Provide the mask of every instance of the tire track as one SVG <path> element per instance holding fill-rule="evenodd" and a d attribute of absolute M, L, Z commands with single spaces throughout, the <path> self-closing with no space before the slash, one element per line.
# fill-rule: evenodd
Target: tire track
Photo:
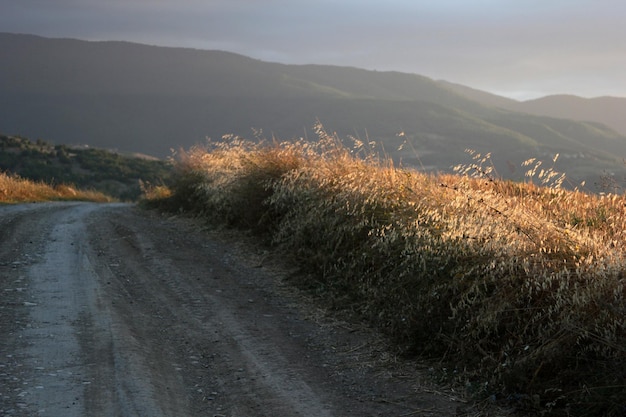
<path fill-rule="evenodd" d="M 452 416 L 457 405 L 448 399 L 419 389 L 423 377 L 416 369 L 387 359 L 391 355 L 374 343 L 372 334 L 364 329 L 346 329 L 317 316 L 311 321 L 311 310 L 293 292 L 278 290 L 284 271 L 263 268 L 232 241 L 198 231 L 198 225 L 186 220 L 162 218 L 125 204 L 102 205 L 77 203 L 0 207 L 0 371 L 0 416 L 114 416 L 327 417 L 418 415 L 423 416 Z"/>
<path fill-rule="evenodd" d="M 212 369 L 213 379 L 205 382 L 211 388 L 212 402 L 216 402 L 213 412 L 217 414 L 224 411 L 225 406 L 214 400 L 223 392 L 236 397 L 236 404 L 229 405 L 232 415 L 331 416 L 330 410 L 296 370 L 297 366 L 286 359 L 270 335 L 274 332 L 256 316 L 241 317 L 240 312 L 259 295 L 251 293 L 237 283 L 243 273 L 228 265 L 227 256 L 220 248 L 210 247 L 190 259 L 179 259 L 175 262 L 168 258 L 153 256 L 154 244 L 146 239 L 146 234 L 138 235 L 118 222 L 111 227 L 119 237 L 122 252 L 135 254 L 124 261 L 125 276 L 150 277 L 152 285 L 142 285 L 140 290 L 145 298 L 152 300 L 152 306 L 158 306 L 154 311 L 143 314 L 166 318 L 185 325 L 184 333 L 201 345 L 207 335 L 211 335 L 211 358 L 205 358 L 202 374 L 206 368 Z M 231 285 L 214 288 L 208 291 L 200 285 L 195 285 L 201 282 L 219 282 L 220 279 L 229 280 Z M 202 273 L 177 268 L 180 263 L 198 268 Z M 212 267 L 199 269 L 197 263 L 204 254 L 204 263 Z M 198 362 L 199 356 L 187 353 L 188 357 L 194 362 Z M 196 395 L 199 405 L 207 395 Z M 243 305 L 232 305 L 235 298 L 243 301 Z M 204 389 L 198 387 L 197 394 L 205 394 Z M 168 337 L 183 337 L 175 332 Z M 252 329 L 244 323 L 253 323 Z M 272 321 L 270 327 L 276 324 Z"/>
<path fill-rule="evenodd" d="M 93 268 L 89 258 L 90 246 L 85 240 L 86 230 L 82 220 L 91 213 L 100 210 L 101 206 L 86 204 L 46 205 L 19 214 L 12 220 L 16 225 L 11 234 L 20 242 L 36 233 L 40 234 L 38 245 L 38 259 L 22 268 L 22 273 L 29 286 L 28 295 L 33 301 L 29 306 L 27 326 L 19 331 L 19 337 L 23 339 L 25 348 L 18 355 L 21 362 L 22 391 L 17 394 L 16 408 L 5 410 L 6 415 L 68 416 L 101 415 L 114 416 L 165 415 L 154 402 L 149 379 L 143 379 L 142 358 L 128 354 L 128 340 L 116 325 L 116 320 L 104 306 L 100 289 L 100 278 Z"/>

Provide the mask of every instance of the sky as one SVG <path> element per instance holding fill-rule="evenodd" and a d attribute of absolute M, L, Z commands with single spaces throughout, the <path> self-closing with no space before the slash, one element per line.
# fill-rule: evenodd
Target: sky
<path fill-rule="evenodd" d="M 573 94 L 585 97 L 612 96 L 626 97 L 626 1 L 622 0 L 105 0 L 0 0 L 0 32 L 23 33 L 52 37 L 66 37 L 87 40 L 121 40 L 163 46 L 226 50 L 266 61 L 294 64 L 325 64 L 356 67 L 381 71 L 398 71 L 418 74 L 461 84 L 520 100 L 555 94 Z"/>

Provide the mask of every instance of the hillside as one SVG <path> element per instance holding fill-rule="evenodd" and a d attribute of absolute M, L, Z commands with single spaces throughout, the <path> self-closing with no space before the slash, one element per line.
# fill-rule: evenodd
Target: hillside
<path fill-rule="evenodd" d="M 589 99 L 568 95 L 555 95 L 519 103 L 514 109 L 527 112 L 533 114 L 541 114 L 553 117 L 567 118 L 577 120 L 584 120 L 593 121 L 605 124 L 623 135 L 626 135 L 626 98 L 612 97 L 601 97 Z"/>
<path fill-rule="evenodd" d="M 441 81 L 441 85 L 471 100 L 490 106 L 542 116 L 600 123 L 609 127 L 622 135 L 626 135 L 626 98 L 618 97 L 608 97 L 584 98 L 572 95 L 553 95 L 526 101 L 517 101 L 457 84 Z"/>
<path fill-rule="evenodd" d="M 467 161 L 466 148 L 492 153 L 498 172 L 506 178 L 523 179 L 520 163 L 532 156 L 550 160 L 557 153 L 562 155 L 558 168 L 567 172 L 575 183 L 597 184 L 602 173 L 619 173 L 623 171 L 621 159 L 626 153 L 626 138 L 600 124 L 537 116 L 501 108 L 465 95 L 441 83 L 420 75 L 316 65 L 298 66 L 264 62 L 227 52 L 158 47 L 122 42 L 89 42 L 66 39 L 50 39 L 27 35 L 0 34 L 0 113 L 0 131 L 11 134 L 45 138 L 55 143 L 85 144 L 98 147 L 165 157 L 173 150 L 204 142 L 207 136 L 215 140 L 229 133 L 251 138 L 255 129 L 267 138 L 276 137 L 282 140 L 313 136 L 311 129 L 317 118 L 342 137 L 349 135 L 376 141 L 397 161 L 409 166 L 437 170 L 449 170 L 451 166 Z"/>
<path fill-rule="evenodd" d="M 25 179 L 55 185 L 71 184 L 82 189 L 95 190 L 123 200 L 136 200 L 141 194 L 140 181 L 153 184 L 167 183 L 171 175 L 171 168 L 163 161 L 132 156 L 126 156 L 104 150 L 85 147 L 80 148 L 63 145 L 54 145 L 41 140 L 33 142 L 26 138 L 0 135 L 0 173 L 14 174 Z"/>

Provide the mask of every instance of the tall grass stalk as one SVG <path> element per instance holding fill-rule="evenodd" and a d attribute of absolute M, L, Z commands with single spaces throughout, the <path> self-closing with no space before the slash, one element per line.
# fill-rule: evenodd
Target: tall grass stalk
<path fill-rule="evenodd" d="M 254 230 L 293 258 L 314 280 L 308 283 L 341 308 L 353 310 L 383 330 L 408 352 L 440 358 L 456 370 L 459 379 L 475 392 L 507 398 L 545 413 L 580 415 L 623 415 L 626 411 L 626 310 L 625 299 L 626 197 L 614 195 L 597 196 L 559 188 L 462 175 L 429 175 L 396 167 L 388 160 L 354 157 L 361 149 L 348 149 L 319 125 L 317 142 L 253 143 L 234 137 L 183 152 L 177 158 L 178 181 L 168 202 L 170 208 L 201 214 L 215 223 Z"/>

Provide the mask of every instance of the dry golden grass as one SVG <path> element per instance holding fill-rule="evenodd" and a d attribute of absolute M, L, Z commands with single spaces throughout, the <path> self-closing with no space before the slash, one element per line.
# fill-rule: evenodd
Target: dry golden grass
<path fill-rule="evenodd" d="M 172 190 L 168 187 L 164 185 L 154 185 L 148 182 L 139 181 L 141 191 L 142 193 L 141 198 L 143 202 L 152 201 L 161 201 L 172 197 Z"/>
<path fill-rule="evenodd" d="M 549 187 L 496 180 L 487 170 L 475 165 L 476 179 L 466 175 L 429 175 L 394 167 L 391 162 L 353 156 L 361 149 L 347 149 L 318 125 L 318 142 L 253 144 L 234 137 L 208 147 L 182 152 L 178 159 L 178 182 L 168 200 L 169 208 L 202 214 L 215 223 L 251 229 L 291 255 L 313 279 L 305 283 L 341 308 L 351 309 L 381 328 L 409 352 L 440 358 L 460 382 L 477 395 L 498 395 L 543 413 L 589 415 L 622 415 L 626 410 L 626 312 L 625 297 L 626 197 L 614 195 L 597 196 L 559 188 L 561 177 L 547 170 L 541 178 L 550 180 Z"/>
<path fill-rule="evenodd" d="M 105 202 L 112 201 L 111 198 L 99 192 L 77 190 L 71 186 L 67 185 L 59 185 L 54 187 L 44 183 L 31 181 L 3 173 L 0 173 L 0 203 L 11 203 L 51 201 L 84 201 Z"/>

